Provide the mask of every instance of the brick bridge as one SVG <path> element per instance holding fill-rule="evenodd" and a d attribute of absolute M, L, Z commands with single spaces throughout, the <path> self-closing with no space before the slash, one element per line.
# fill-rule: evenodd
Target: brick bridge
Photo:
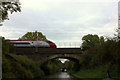
<path fill-rule="evenodd" d="M 42 62 L 43 63 L 51 59 L 60 58 L 62 58 L 71 59 L 79 62 L 80 58 L 82 52 L 80 48 L 15 48 L 15 53 L 19 55 L 25 55 L 34 60 L 41 60 Z"/>

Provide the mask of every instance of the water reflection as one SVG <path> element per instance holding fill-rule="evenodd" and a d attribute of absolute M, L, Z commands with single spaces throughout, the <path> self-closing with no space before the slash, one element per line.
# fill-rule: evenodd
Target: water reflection
<path fill-rule="evenodd" d="M 44 78 L 44 80 L 77 80 L 75 78 L 66 72 L 60 72 L 53 75 L 50 75 Z"/>

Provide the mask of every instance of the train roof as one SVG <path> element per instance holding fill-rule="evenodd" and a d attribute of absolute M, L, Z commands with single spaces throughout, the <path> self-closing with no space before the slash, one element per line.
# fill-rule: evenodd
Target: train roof
<path fill-rule="evenodd" d="M 48 40 L 8 40 L 11 41 L 50 41 Z"/>
<path fill-rule="evenodd" d="M 12 42 L 13 41 L 42 41 L 46 42 L 50 42 L 54 43 L 52 41 L 48 40 L 7 40 Z"/>

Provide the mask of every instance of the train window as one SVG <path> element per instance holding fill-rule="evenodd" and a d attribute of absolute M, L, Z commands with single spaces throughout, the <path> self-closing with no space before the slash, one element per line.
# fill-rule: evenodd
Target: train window
<path fill-rule="evenodd" d="M 16 44 L 31 44 L 29 43 L 13 43 Z"/>
<path fill-rule="evenodd" d="M 51 42 L 49 41 L 49 43 L 53 43 Z"/>

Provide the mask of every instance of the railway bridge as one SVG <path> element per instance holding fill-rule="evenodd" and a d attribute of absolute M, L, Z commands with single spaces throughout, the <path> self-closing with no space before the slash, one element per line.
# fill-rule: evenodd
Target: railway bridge
<path fill-rule="evenodd" d="M 57 58 L 62 58 L 71 59 L 79 62 L 82 52 L 80 48 L 15 48 L 15 53 L 19 55 L 25 55 L 33 60 L 41 60 L 42 62 L 43 63 L 49 60 Z"/>

